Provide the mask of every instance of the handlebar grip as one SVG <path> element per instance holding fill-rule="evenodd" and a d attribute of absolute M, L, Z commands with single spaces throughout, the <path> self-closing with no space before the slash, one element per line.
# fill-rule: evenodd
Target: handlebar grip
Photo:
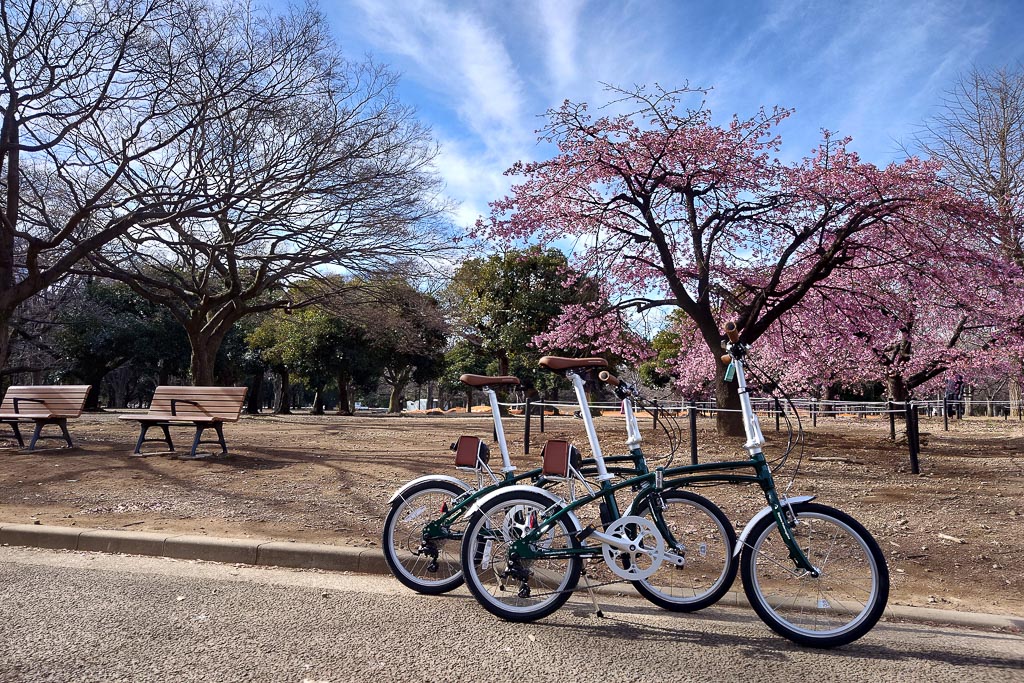
<path fill-rule="evenodd" d="M 731 355 L 727 354 L 720 356 L 720 358 L 721 362 L 726 365 L 727 365 L 731 363 L 733 359 Z"/>
<path fill-rule="evenodd" d="M 740 333 L 735 322 L 729 321 L 731 322 L 726 323 L 725 328 L 726 334 L 731 342 L 734 343 L 738 341 Z"/>
<path fill-rule="evenodd" d="M 606 383 L 612 386 L 620 386 L 620 381 L 618 378 L 607 371 L 601 371 L 598 376 L 601 381 Z"/>

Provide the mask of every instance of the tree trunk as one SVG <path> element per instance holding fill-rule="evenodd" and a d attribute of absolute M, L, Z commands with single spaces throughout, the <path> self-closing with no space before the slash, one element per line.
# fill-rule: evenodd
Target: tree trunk
<path fill-rule="evenodd" d="M 87 412 L 97 412 L 101 410 L 100 403 L 100 399 L 103 379 L 106 373 L 84 379 L 91 387 L 87 395 L 85 404 L 83 410 Z"/>
<path fill-rule="evenodd" d="M 890 400 L 899 403 L 906 402 L 909 396 L 909 393 L 905 382 L 902 376 L 890 376 L 885 379 L 886 388 L 886 392 Z"/>
<path fill-rule="evenodd" d="M 311 410 L 312 415 L 324 415 L 324 386 L 318 386 L 314 388 L 314 395 Z"/>
<path fill-rule="evenodd" d="M 290 383 L 290 375 L 289 371 L 286 367 L 282 367 L 277 372 L 280 379 L 280 386 L 274 412 L 281 415 L 291 414 Z"/>
<path fill-rule="evenodd" d="M 348 378 L 346 373 L 339 373 L 337 377 L 338 395 L 338 402 L 337 415 L 352 415 L 353 413 L 348 390 Z"/>
<path fill-rule="evenodd" d="M 110 402 L 110 407 L 115 408 L 126 408 L 129 391 L 129 386 L 134 373 L 128 366 L 123 366 L 107 374 L 107 383 L 111 390 Z"/>
<path fill-rule="evenodd" d="M 716 414 L 716 425 L 717 433 L 722 436 L 739 437 L 744 437 L 745 435 L 738 391 L 735 379 L 729 382 L 725 382 L 725 373 L 728 366 L 718 361 L 716 365 L 716 399 L 719 410 Z"/>
<path fill-rule="evenodd" d="M 215 382 L 215 362 L 224 338 L 234 323 L 221 325 L 219 329 L 213 332 L 204 333 L 200 330 L 196 330 L 192 324 L 184 326 L 189 338 L 192 351 L 190 372 L 194 386 L 213 386 Z"/>
<path fill-rule="evenodd" d="M 402 412 L 403 406 L 401 405 L 405 388 L 408 382 L 396 382 L 392 387 L 389 398 L 389 405 L 388 412 L 395 414 Z"/>
<path fill-rule="evenodd" d="M 11 336 L 12 332 L 10 324 L 10 316 L 5 313 L 0 313 L 0 371 L 6 367 L 10 352 L 11 342 Z M 3 376 L 1 372 L 0 376 Z"/>
<path fill-rule="evenodd" d="M 1021 359 L 1015 358 L 1011 362 L 1011 371 L 1008 380 L 1008 393 L 1010 416 L 1016 416 L 1019 420 L 1022 416 L 1021 412 L 1023 395 L 1022 388 L 1022 364 Z"/>
<path fill-rule="evenodd" d="M 247 397 L 246 414 L 254 415 L 259 414 L 262 401 L 262 393 L 264 381 L 264 372 L 262 371 L 255 374 L 248 390 Z"/>

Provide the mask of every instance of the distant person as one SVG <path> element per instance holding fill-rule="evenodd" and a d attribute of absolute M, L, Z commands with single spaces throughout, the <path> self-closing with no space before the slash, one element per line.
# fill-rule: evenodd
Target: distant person
<path fill-rule="evenodd" d="M 963 407 L 961 402 L 962 398 L 964 381 L 962 375 L 958 374 L 946 381 L 945 392 L 945 400 L 952 413 L 960 420 L 963 415 Z"/>

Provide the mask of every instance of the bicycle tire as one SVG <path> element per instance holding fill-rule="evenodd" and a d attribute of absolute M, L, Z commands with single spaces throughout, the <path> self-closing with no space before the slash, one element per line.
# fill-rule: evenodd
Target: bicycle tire
<path fill-rule="evenodd" d="M 660 494 L 667 507 L 652 514 L 649 501 L 639 509 L 638 514 L 654 519 L 655 523 L 668 529 L 673 538 L 665 538 L 670 550 L 674 549 L 684 555 L 686 562 L 681 568 L 665 560 L 655 574 L 646 579 L 632 582 L 635 589 L 645 598 L 663 609 L 679 612 L 694 612 L 715 604 L 728 592 L 734 581 L 740 564 L 734 554 L 736 535 L 732 524 L 716 505 L 706 498 L 687 491 L 667 490 Z"/>
<path fill-rule="evenodd" d="M 465 494 L 465 490 L 453 482 L 441 480 L 423 482 L 413 487 L 394 502 L 385 519 L 382 535 L 382 546 L 386 562 L 394 576 L 407 587 L 422 594 L 436 595 L 449 592 L 462 585 L 464 580 L 456 539 L 436 539 L 431 542 L 437 551 L 437 558 L 420 552 L 423 527 L 440 514 L 441 505 Z"/>
<path fill-rule="evenodd" d="M 461 556 L 467 587 L 481 605 L 492 614 L 508 621 L 527 622 L 546 617 L 558 609 L 568 600 L 580 577 L 583 562 L 577 557 L 524 561 L 509 557 L 508 548 L 510 543 L 522 534 L 532 513 L 540 517 L 552 504 L 551 498 L 538 492 L 521 490 L 502 493 L 489 500 L 472 516 L 463 539 Z M 576 547 L 575 535 L 580 531 L 569 517 L 564 517 L 539 541 L 555 548 Z"/>
<path fill-rule="evenodd" d="M 817 578 L 795 567 L 771 515 L 756 523 L 743 550 L 741 566 L 744 589 L 750 603 L 760 618 L 777 633 L 799 644 L 820 648 L 838 647 L 854 641 L 866 634 L 879 620 L 887 603 L 889 588 L 889 573 L 884 557 L 877 543 L 862 525 L 849 515 L 828 506 L 807 502 L 792 505 L 795 521 L 793 530 L 801 547 L 810 561 L 821 573 Z"/>

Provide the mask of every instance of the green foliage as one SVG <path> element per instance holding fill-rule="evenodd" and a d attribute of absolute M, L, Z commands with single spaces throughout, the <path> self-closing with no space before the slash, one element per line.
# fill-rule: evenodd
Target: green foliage
<path fill-rule="evenodd" d="M 682 351 L 682 344 L 679 330 L 681 325 L 690 326 L 694 325 L 680 311 L 675 310 L 670 313 L 666 322 L 666 327 L 655 334 L 651 344 L 655 357 L 640 364 L 638 370 L 640 379 L 643 384 L 653 387 L 664 388 L 670 385 L 674 378 L 671 373 L 670 366 L 672 362 L 678 360 Z"/>
<path fill-rule="evenodd" d="M 364 391 L 372 391 L 382 376 L 399 394 L 409 381 L 423 383 L 439 377 L 443 369 L 443 348 L 447 330 L 434 299 L 417 291 L 405 281 L 396 279 L 354 284 L 347 296 L 326 300 L 320 305 L 294 310 L 290 314 L 280 311 L 269 315 L 247 335 L 248 343 L 272 369 L 286 368 L 313 389 L 323 389 L 335 382 L 351 382 Z"/>
<path fill-rule="evenodd" d="M 481 351 L 479 347 L 465 340 L 459 340 L 444 356 L 444 366 L 438 384 L 440 389 L 451 392 L 465 391 L 467 387 L 458 378 L 463 374 L 488 374 L 488 359 Z"/>
<path fill-rule="evenodd" d="M 58 315 L 53 349 L 63 374 L 96 385 L 110 371 L 129 363 L 140 373 L 182 375 L 188 366 L 189 346 L 184 330 L 163 307 L 147 302 L 122 284 L 97 280 L 85 284 L 80 296 L 71 299 Z"/>
<path fill-rule="evenodd" d="M 525 250 L 513 250 L 497 255 L 465 261 L 456 272 L 443 297 L 454 330 L 468 346 L 459 343 L 448 355 L 446 377 L 455 381 L 464 371 L 491 374 L 513 374 L 528 384 L 546 390 L 555 379 L 548 373 L 542 373 L 536 364 L 542 354 L 532 346 L 532 339 L 545 331 L 567 303 L 576 303 L 594 293 L 564 284 L 571 275 L 565 254 L 555 249 L 544 249 L 535 246 Z M 481 368 L 481 357 L 488 359 Z M 469 346 L 476 350 L 470 354 Z"/>

